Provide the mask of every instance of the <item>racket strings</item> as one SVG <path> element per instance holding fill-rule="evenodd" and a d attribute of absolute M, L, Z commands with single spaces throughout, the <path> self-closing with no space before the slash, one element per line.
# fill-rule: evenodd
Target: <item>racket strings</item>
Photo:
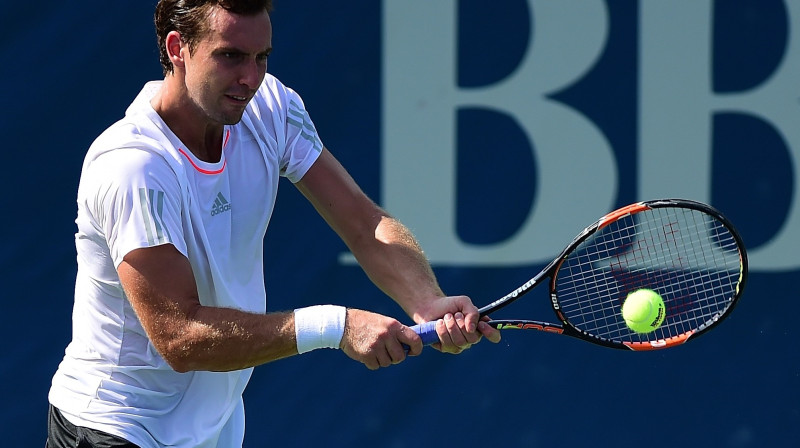
<path fill-rule="evenodd" d="M 730 305 L 737 290 L 741 272 L 741 261 L 739 248 L 735 238 L 723 224 L 713 217 L 697 210 L 682 208 L 654 208 L 637 214 L 626 216 L 606 225 L 575 248 L 561 264 L 556 277 L 556 290 L 561 311 L 566 319 L 579 330 L 599 338 L 624 342 L 642 342 L 667 339 L 701 329 L 715 321 Z M 628 328 L 621 315 L 621 306 L 628 294 L 640 288 L 654 289 L 665 300 L 666 318 L 660 327 L 651 333 L 638 334 Z"/>

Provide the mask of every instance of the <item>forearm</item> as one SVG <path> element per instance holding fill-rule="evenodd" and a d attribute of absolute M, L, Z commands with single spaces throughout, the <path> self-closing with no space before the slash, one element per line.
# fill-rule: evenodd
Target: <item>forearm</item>
<path fill-rule="evenodd" d="M 188 260 L 170 244 L 131 251 L 118 268 L 118 273 L 127 297 L 152 343 L 164 359 L 177 371 L 201 370 L 222 371 L 241 369 L 289 356 L 296 353 L 293 313 L 279 313 L 257 314 L 234 309 L 202 306 L 199 300 L 194 277 Z"/>
<path fill-rule="evenodd" d="M 400 305 L 408 315 L 418 322 L 439 317 L 426 314 L 432 298 L 444 296 L 431 267 L 421 248 L 409 230 L 397 220 L 388 216 L 382 216 L 371 235 L 364 235 L 353 243 L 350 248 L 357 260 L 373 283 Z"/>
<path fill-rule="evenodd" d="M 199 307 L 189 316 L 174 315 L 171 322 L 164 322 L 164 331 L 157 331 L 150 337 L 164 358 L 178 371 L 202 370 L 213 371 L 226 371 L 243 369 L 297 354 L 294 330 L 293 313 L 254 314 L 227 308 Z"/>
<path fill-rule="evenodd" d="M 436 327 L 441 340 L 441 350 L 456 354 L 488 332 L 494 339 L 499 340 L 499 332 L 484 325 L 481 334 L 476 333 L 479 317 L 478 310 L 466 296 L 446 297 L 439 286 L 430 264 L 409 230 L 366 196 L 350 176 L 327 149 L 323 149 L 318 159 L 296 185 L 336 233 L 341 237 L 373 283 L 398 303 L 415 322 L 443 319 Z M 403 360 L 405 356 L 396 338 L 402 338 L 402 343 L 412 347 L 412 354 L 421 349 L 419 337 L 406 335 L 408 328 L 394 321 L 385 323 L 384 328 L 394 328 L 388 332 L 395 341 L 384 344 L 390 354 L 357 358 L 372 368 Z M 346 330 L 344 342 L 360 340 Z M 354 358 L 353 353 L 366 351 L 343 347 Z M 360 326 L 349 322 L 346 328 L 352 330 Z"/>

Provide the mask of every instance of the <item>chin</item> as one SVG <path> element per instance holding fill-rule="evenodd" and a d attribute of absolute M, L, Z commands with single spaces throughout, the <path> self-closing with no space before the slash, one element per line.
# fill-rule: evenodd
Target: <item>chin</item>
<path fill-rule="evenodd" d="M 238 113 L 225 114 L 220 121 L 223 125 L 233 125 L 238 124 L 241 120 L 244 112 L 242 111 Z"/>

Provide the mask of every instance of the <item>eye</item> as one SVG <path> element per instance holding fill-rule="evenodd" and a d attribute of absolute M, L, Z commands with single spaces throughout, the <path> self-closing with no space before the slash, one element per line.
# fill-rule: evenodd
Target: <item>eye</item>
<path fill-rule="evenodd" d="M 221 51 L 218 53 L 220 56 L 222 58 L 229 61 L 235 61 L 241 59 L 242 55 L 242 53 L 237 51 L 231 51 Z"/>

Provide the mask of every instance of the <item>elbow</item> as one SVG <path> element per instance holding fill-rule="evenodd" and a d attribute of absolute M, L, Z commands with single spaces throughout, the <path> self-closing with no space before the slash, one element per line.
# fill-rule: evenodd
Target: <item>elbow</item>
<path fill-rule="evenodd" d="M 164 341 L 158 344 L 154 343 L 156 349 L 164 361 L 175 371 L 179 373 L 185 373 L 190 371 L 197 370 L 196 360 L 192 353 L 191 346 L 183 340 L 177 340 L 168 342 Z"/>
<path fill-rule="evenodd" d="M 214 345 L 209 337 L 209 330 L 208 326 L 189 320 L 175 320 L 153 327 L 147 332 L 152 344 L 161 357 L 175 372 L 182 373 L 198 370 L 205 370 L 203 361 L 208 358 L 209 349 Z"/>
<path fill-rule="evenodd" d="M 167 363 L 175 372 L 180 373 L 186 373 L 195 370 L 185 359 L 177 358 L 173 357 L 169 358 L 165 357 L 164 358 Z"/>
<path fill-rule="evenodd" d="M 362 251 L 369 251 L 381 246 L 386 246 L 396 243 L 397 232 L 398 226 L 402 227 L 397 221 L 385 214 L 372 214 L 369 219 L 362 221 L 360 225 L 352 227 L 349 233 L 343 234 L 343 239 L 351 251 L 355 254 Z"/>

